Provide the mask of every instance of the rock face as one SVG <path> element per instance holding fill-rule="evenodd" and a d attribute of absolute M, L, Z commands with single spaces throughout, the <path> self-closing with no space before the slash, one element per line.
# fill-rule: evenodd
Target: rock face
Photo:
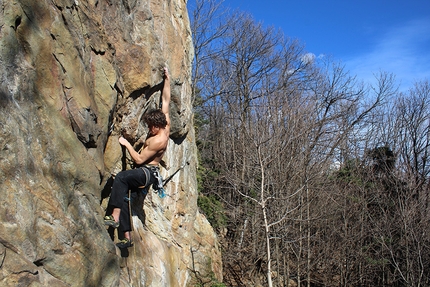
<path fill-rule="evenodd" d="M 190 86 L 192 46 L 185 0 L 0 0 L 2 9 L 0 16 L 0 129 L 1 133 L 0 142 L 0 286 L 190 286 L 213 279 L 221 280 L 222 272 L 220 252 L 215 234 L 205 218 L 198 211 L 196 173 L 197 159 L 192 115 Z M 118 143 L 118 136 L 123 135 L 139 148 L 147 131 L 140 118 L 149 109 L 158 106 L 163 66 L 169 67 L 172 79 L 172 102 L 170 108 L 172 120 L 172 132 L 162 171 L 165 178 L 178 170 L 166 187 L 167 196 L 161 199 L 151 189 L 146 198 L 140 195 L 133 198 L 134 247 L 121 251 L 115 245 L 117 232 L 109 233 L 103 223 L 112 176 L 120 170 L 131 168 L 129 156 Z"/>

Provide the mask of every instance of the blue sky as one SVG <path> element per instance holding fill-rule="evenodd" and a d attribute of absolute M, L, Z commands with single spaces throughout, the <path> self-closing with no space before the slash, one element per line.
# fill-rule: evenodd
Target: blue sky
<path fill-rule="evenodd" d="M 318 56 L 330 55 L 336 60 L 342 62 L 351 73 L 366 82 L 372 82 L 374 73 L 382 71 L 394 73 L 403 90 L 411 87 L 416 80 L 430 80 L 430 0 L 363 0 L 359 1 L 345 0 L 271 0 L 264 1 L 248 0 L 224 0 L 224 6 L 250 13 L 256 21 L 261 22 L 265 25 L 281 29 L 289 37 L 297 39 L 304 44 L 307 51 Z"/>

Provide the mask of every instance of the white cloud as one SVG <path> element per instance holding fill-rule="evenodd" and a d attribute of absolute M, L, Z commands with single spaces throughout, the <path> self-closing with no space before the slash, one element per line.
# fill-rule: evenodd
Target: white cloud
<path fill-rule="evenodd" d="M 314 61 L 316 57 L 316 55 L 312 53 L 307 53 L 305 54 L 301 57 L 301 60 L 303 64 L 308 64 L 314 62 Z"/>

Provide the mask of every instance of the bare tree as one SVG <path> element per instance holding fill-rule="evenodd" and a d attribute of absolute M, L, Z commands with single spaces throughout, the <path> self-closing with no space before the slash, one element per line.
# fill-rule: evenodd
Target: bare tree
<path fill-rule="evenodd" d="M 411 286 L 421 286 L 426 285 L 429 277 L 428 268 L 426 264 L 428 251 L 427 246 L 428 239 L 425 235 L 429 227 L 429 198 L 428 191 L 429 183 L 430 121 L 430 89 L 428 81 L 418 83 L 406 94 L 401 95 L 397 101 L 395 107 L 394 119 L 396 126 L 394 135 L 397 139 L 394 154 L 397 160 L 397 170 L 392 170 L 392 174 L 384 174 L 383 179 L 389 182 L 387 195 L 393 204 L 392 213 L 386 213 L 387 217 L 393 213 L 396 215 L 396 220 L 392 224 L 393 228 L 389 229 L 382 225 L 380 231 L 380 236 L 388 239 L 381 242 L 389 254 L 391 263 L 399 277 L 399 281 Z M 388 157 L 381 158 L 386 161 Z"/>
<path fill-rule="evenodd" d="M 206 1 L 200 0 L 196 0 L 194 8 L 192 6 L 191 28 L 194 51 L 194 58 L 192 79 L 193 97 L 193 103 L 198 106 L 200 104 L 195 102 L 196 97 L 205 91 L 206 84 L 205 82 L 209 79 L 208 74 L 212 73 L 211 64 L 213 60 L 220 53 L 222 49 L 219 45 L 220 40 L 225 36 L 228 28 L 235 19 L 229 16 L 228 10 L 224 10 L 223 1 L 218 1 L 212 0 Z"/>
<path fill-rule="evenodd" d="M 195 108 L 201 120 L 198 129 L 198 142 L 201 159 L 201 192 L 216 197 L 223 205 L 228 220 L 226 230 L 221 230 L 226 283 L 230 286 L 243 286 L 265 282 L 269 285 L 287 286 L 291 277 L 300 285 L 377 286 L 409 285 L 424 286 L 429 284 L 428 247 L 429 217 L 429 170 L 428 163 L 429 141 L 429 82 L 420 82 L 407 93 L 398 96 L 393 74 L 377 73 L 377 84 L 373 88 L 358 82 L 341 64 L 306 53 L 297 41 L 291 41 L 273 28 L 265 28 L 246 14 L 223 14 L 224 9 L 216 3 L 202 1 L 193 20 L 199 24 L 194 27 L 196 58 L 194 81 Z"/>

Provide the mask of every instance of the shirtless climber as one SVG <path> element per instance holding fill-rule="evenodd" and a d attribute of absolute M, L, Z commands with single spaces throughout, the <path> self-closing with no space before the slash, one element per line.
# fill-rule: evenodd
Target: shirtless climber
<path fill-rule="evenodd" d="M 109 205 L 113 207 L 113 211 L 111 215 L 105 216 L 104 221 L 105 225 L 111 226 L 117 229 L 120 225 L 125 238 L 116 245 L 121 248 L 126 248 L 132 246 L 130 233 L 131 229 L 131 222 L 130 215 L 128 211 L 128 203 L 123 199 L 127 196 L 129 189 L 134 190 L 140 187 L 146 187 L 155 182 L 154 172 L 158 172 L 158 166 L 167 147 L 169 138 L 170 129 L 169 105 L 171 96 L 170 93 L 170 77 L 167 68 L 164 68 L 163 80 L 162 101 L 161 110 L 153 110 L 144 115 L 144 119 L 148 126 L 149 131 L 143 148 L 139 154 L 133 147 L 124 137 L 119 137 L 119 143 L 127 149 L 134 162 L 141 167 L 135 169 L 122 171 L 117 174 L 113 183 Z"/>

